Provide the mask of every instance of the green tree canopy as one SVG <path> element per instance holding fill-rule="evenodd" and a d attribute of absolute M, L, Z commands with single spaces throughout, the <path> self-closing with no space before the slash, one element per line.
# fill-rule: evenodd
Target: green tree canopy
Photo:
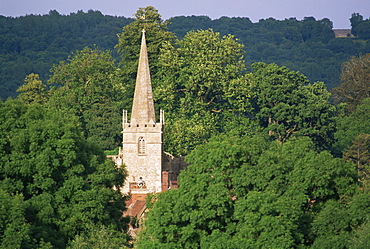
<path fill-rule="evenodd" d="M 367 20 L 362 22 L 356 27 L 356 31 L 358 38 L 362 39 L 366 39 L 369 40 L 370 38 L 370 18 Z"/>
<path fill-rule="evenodd" d="M 351 31 L 353 35 L 357 36 L 357 32 L 356 28 L 362 21 L 363 23 L 363 16 L 358 13 L 352 13 L 350 20 L 351 26 Z"/>
<path fill-rule="evenodd" d="M 351 161 L 355 164 L 361 179 L 360 179 L 364 185 L 364 187 L 369 188 L 370 186 L 370 134 L 360 134 L 354 138 L 353 143 L 348 149 L 344 151 L 344 159 Z"/>
<path fill-rule="evenodd" d="M 64 111 L 67 113 L 77 116 L 82 125 L 84 136 L 90 141 L 95 143 L 101 148 L 107 150 L 115 149 L 121 141 L 121 137 L 120 133 L 121 129 L 121 114 L 124 89 L 121 88 L 120 80 L 117 76 L 117 71 L 110 53 L 96 49 L 86 48 L 72 55 L 67 62 L 62 61 L 53 68 L 53 74 L 50 78 L 49 83 L 58 87 L 52 91 L 52 96 L 49 100 L 48 105 Z"/>
<path fill-rule="evenodd" d="M 26 245 L 32 241 L 29 235 L 30 229 L 30 224 L 27 223 L 25 215 L 26 215 L 26 204 L 22 195 L 17 193 L 15 194 L 10 194 L 0 188 L 0 232 L 1 244 L 0 244 L 2 248 L 26 248 Z"/>
<path fill-rule="evenodd" d="M 332 238 L 337 231 L 335 246 L 348 242 L 349 236 L 340 237 L 340 234 L 349 234 L 346 225 L 356 225 L 360 216 L 349 216 L 348 223 L 334 228 L 325 225 L 326 233 L 319 232 L 324 226 L 319 219 L 325 216 L 322 210 L 330 210 L 328 206 L 334 203 L 348 216 L 351 212 L 346 203 L 356 190 L 357 175 L 353 166 L 341 159 L 334 158 L 326 151 L 316 152 L 314 145 L 308 137 L 288 141 L 283 144 L 275 142 L 269 143 L 263 136 L 243 137 L 225 136 L 211 139 L 208 144 L 196 148 L 186 159 L 191 165 L 179 176 L 180 189 L 161 193 L 149 214 L 145 227 L 138 241 L 138 248 L 289 248 L 309 246 L 315 244 L 317 238 Z"/>
<path fill-rule="evenodd" d="M 339 155 L 350 147 L 353 143 L 356 137 L 362 134 L 370 134 L 370 98 L 368 98 L 363 100 L 361 104 L 357 106 L 355 111 L 349 114 L 338 118 L 337 123 L 337 130 L 335 134 L 335 139 L 336 139 L 334 147 L 337 154 Z"/>
<path fill-rule="evenodd" d="M 82 249 L 86 248 L 97 249 L 114 249 L 133 248 L 127 245 L 127 240 L 126 236 L 121 235 L 123 234 L 118 231 L 108 228 L 104 226 L 96 226 L 91 229 L 83 233 L 76 236 L 69 244 L 67 248 L 70 249 Z"/>
<path fill-rule="evenodd" d="M 253 116 L 258 122 L 260 126 L 265 128 L 271 136 L 283 142 L 290 138 L 304 135 L 309 136 L 319 145 L 327 148 L 333 138 L 334 128 L 334 116 L 336 113 L 336 108 L 329 103 L 330 95 L 323 82 L 318 82 L 310 84 L 305 76 L 299 72 L 292 71 L 285 67 L 280 67 L 275 64 L 257 63 L 252 64 L 253 69 L 249 91 L 251 96 L 250 100 L 253 110 Z"/>
<path fill-rule="evenodd" d="M 126 223 L 122 218 L 122 212 L 124 208 L 124 199 L 119 191 L 113 190 L 114 186 L 118 187 L 122 186 L 125 175 L 123 171 L 114 167 L 114 163 L 106 158 L 102 151 L 95 145 L 88 142 L 83 138 L 80 126 L 77 119 L 63 111 L 43 108 L 39 105 L 26 105 L 16 100 L 10 100 L 4 103 L 0 103 L 0 131 L 2 135 L 0 139 L 0 187 L 2 195 L 10 202 L 6 205 L 15 208 L 6 216 L 15 220 L 11 222 L 0 220 L 6 226 L 1 226 L 2 243 L 7 243 L 18 234 L 19 238 L 13 241 L 24 248 L 36 248 L 44 243 L 56 248 L 64 248 L 68 242 L 78 234 L 98 225 L 103 225 L 119 232 L 125 231 Z M 12 227 L 14 223 L 25 222 L 17 228 Z"/>
<path fill-rule="evenodd" d="M 93 47 L 95 44 L 104 50 L 108 49 L 113 50 L 114 46 L 117 42 L 117 38 L 116 34 L 120 32 L 124 26 L 132 22 L 133 18 L 128 18 L 121 16 L 114 16 L 104 15 L 98 10 L 79 11 L 65 15 L 53 10 L 47 14 L 41 15 L 27 14 L 26 16 L 12 17 L 0 16 L 0 73 L 2 76 L 0 79 L 0 98 L 4 101 L 9 97 L 17 97 L 16 89 L 22 85 L 25 77 L 32 73 L 38 74 L 43 82 L 47 82 L 50 75 L 50 68 L 55 64 L 62 60 L 66 60 L 70 53 L 80 50 L 87 46 Z"/>
<path fill-rule="evenodd" d="M 39 75 L 35 74 L 31 74 L 26 76 L 25 83 L 17 89 L 17 92 L 21 92 L 18 96 L 17 98 L 23 102 L 29 104 L 37 103 L 42 104 L 46 103 L 49 98 L 49 92 L 47 92 L 46 87 L 39 78 Z"/>
<path fill-rule="evenodd" d="M 224 124 L 223 114 L 234 108 L 231 98 L 236 96 L 237 91 L 242 87 L 237 80 L 245 69 L 243 58 L 242 45 L 231 35 L 222 37 L 219 33 L 209 30 L 190 31 L 182 40 L 178 40 L 175 45 L 168 43 L 164 45 L 159 58 L 158 77 L 153 81 L 156 104 L 166 111 L 168 123 L 166 134 L 166 150 L 175 154 L 186 154 L 196 145 L 205 142 L 213 134 L 221 131 Z"/>
<path fill-rule="evenodd" d="M 119 36 L 119 40 L 116 47 L 121 55 L 120 68 L 120 76 L 123 86 L 126 90 L 125 97 L 124 108 L 128 110 L 131 106 L 134 93 L 135 82 L 137 73 L 137 69 L 140 50 L 142 31 L 146 30 L 146 39 L 149 63 L 152 78 L 153 80 L 156 76 L 159 52 L 165 42 L 173 42 L 175 37 L 174 33 L 168 31 L 168 21 L 163 21 L 157 9 L 151 6 L 143 8 L 139 8 L 135 15 L 135 21 L 124 27 L 122 32 Z"/>
<path fill-rule="evenodd" d="M 343 102 L 348 104 L 348 109 L 350 112 L 355 110 L 355 107 L 360 104 L 363 99 L 370 97 L 370 54 L 366 54 L 358 57 L 353 57 L 348 61 L 344 63 L 342 67 L 341 80 L 341 84 L 337 87 L 332 90 L 334 100 L 338 103 Z"/>
<path fill-rule="evenodd" d="M 231 35 L 222 37 L 217 33 L 212 30 L 190 31 L 182 40 L 178 40 L 175 46 L 169 43 L 162 49 L 159 61 L 161 67 L 159 73 L 161 77 L 161 82 L 155 82 L 156 94 L 159 104 L 171 110 L 175 109 L 180 111 L 185 110 L 195 113 L 200 109 L 205 109 L 209 111 L 217 112 L 225 108 L 224 103 L 223 95 L 233 79 L 238 78 L 245 69 L 243 58 L 243 46 Z M 194 106 L 189 110 L 188 105 Z"/>

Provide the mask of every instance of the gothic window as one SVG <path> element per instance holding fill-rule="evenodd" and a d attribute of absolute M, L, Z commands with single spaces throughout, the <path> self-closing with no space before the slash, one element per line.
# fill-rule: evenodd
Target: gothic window
<path fill-rule="evenodd" d="M 138 154 L 145 154 L 145 148 L 146 150 L 145 141 L 144 137 L 139 137 L 138 144 Z"/>

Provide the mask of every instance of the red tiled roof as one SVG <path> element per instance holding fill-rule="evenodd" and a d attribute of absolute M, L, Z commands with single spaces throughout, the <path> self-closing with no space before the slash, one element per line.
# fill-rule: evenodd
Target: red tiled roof
<path fill-rule="evenodd" d="M 145 203 L 146 203 L 145 201 L 137 200 L 129 207 L 129 215 L 135 217 L 140 213 L 142 212 L 145 207 Z"/>

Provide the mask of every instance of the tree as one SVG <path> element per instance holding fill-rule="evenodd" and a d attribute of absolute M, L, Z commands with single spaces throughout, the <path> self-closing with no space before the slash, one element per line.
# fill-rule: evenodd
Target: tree
<path fill-rule="evenodd" d="M 348 104 L 348 111 L 354 111 L 356 106 L 361 103 L 362 100 L 370 97 L 370 53 L 362 56 L 357 57 L 353 57 L 348 61 L 344 63 L 342 67 L 341 80 L 341 84 L 337 87 L 332 90 L 334 100 L 338 103 L 343 102 Z"/>
<path fill-rule="evenodd" d="M 356 136 L 353 142 L 353 145 L 348 148 L 344 153 L 344 159 L 351 161 L 355 164 L 361 180 L 366 187 L 368 187 L 369 182 L 370 178 L 370 134 L 361 134 L 357 136 Z"/>
<path fill-rule="evenodd" d="M 364 21 L 360 23 L 356 26 L 356 31 L 358 38 L 363 39 L 370 39 L 370 19 L 365 21 Z"/>
<path fill-rule="evenodd" d="M 197 16 L 193 15 L 191 16 L 181 16 L 171 17 L 169 20 L 169 24 L 168 26 L 171 31 L 174 32 L 179 39 L 183 39 L 186 34 L 190 31 L 193 30 L 193 31 L 200 30 L 206 30 L 212 27 L 214 23 L 210 17 L 206 16 Z M 223 18 L 228 18 L 226 17 L 220 17 Z M 226 32 L 229 33 L 229 31 Z"/>
<path fill-rule="evenodd" d="M 368 235 L 369 235 L 370 231 L 370 226 L 368 220 L 367 222 L 362 225 L 362 226 L 358 228 L 354 235 L 351 242 L 350 241 L 350 246 L 349 248 L 353 249 L 357 249 L 366 248 L 370 247 L 370 239 Z"/>
<path fill-rule="evenodd" d="M 121 137 L 120 133 L 121 127 L 121 111 L 123 99 L 123 90 L 120 84 L 120 80 L 117 75 L 117 71 L 110 53 L 96 49 L 86 48 L 74 54 L 67 62 L 62 62 L 53 68 L 53 74 L 50 78 L 49 83 L 58 86 L 53 90 L 53 94 L 47 105 L 66 111 L 64 112 L 77 116 L 82 125 L 85 138 L 106 150 L 111 150 L 117 147 L 121 141 Z"/>
<path fill-rule="evenodd" d="M 223 134 L 211 140 L 208 144 L 196 148 L 187 160 L 190 164 L 186 171 L 181 172 L 179 182 L 181 186 L 179 190 L 172 190 L 160 194 L 148 216 L 143 234 L 138 241 L 138 248 L 152 248 L 156 246 L 160 248 L 210 248 L 218 242 L 224 240 L 221 247 L 228 248 L 225 242 L 230 233 L 229 229 L 236 229 L 232 216 L 234 212 L 234 204 L 238 189 L 233 184 L 243 177 L 240 167 L 244 164 L 255 162 L 255 157 L 267 146 L 263 138 L 247 138 L 229 137 Z"/>
<path fill-rule="evenodd" d="M 43 82 L 39 79 L 39 75 L 33 73 L 27 76 L 26 77 L 25 82 L 22 86 L 17 89 L 17 92 L 21 92 L 18 96 L 17 98 L 23 102 L 29 104 L 33 104 L 35 103 L 42 104 L 46 103 L 49 98 L 49 93 L 46 89 L 46 85 L 42 83 Z"/>
<path fill-rule="evenodd" d="M 66 60 L 69 54 L 82 49 L 87 46 L 91 47 L 95 44 L 103 50 L 113 50 L 114 46 L 117 42 L 117 38 L 116 34 L 122 30 L 122 27 L 132 22 L 132 18 L 104 15 L 99 11 L 89 10 L 86 14 L 81 10 L 74 13 L 63 15 L 55 11 L 51 11 L 47 14 L 43 15 L 29 15 L 17 17 L 0 17 L 0 55 L 0 70 L 2 76 L 0 80 L 0 98 L 4 101 L 9 97 L 17 97 L 16 89 L 24 83 L 24 78 L 31 73 L 37 73 L 42 81 L 46 82 L 50 75 L 50 71 L 51 65 L 58 63 L 62 60 Z"/>
<path fill-rule="evenodd" d="M 289 26 L 284 29 L 284 36 L 285 38 L 294 42 L 302 42 L 303 40 L 302 35 L 300 31 L 299 27 L 295 26 Z"/>
<path fill-rule="evenodd" d="M 0 189 L 5 192 L 7 197 L 12 196 L 14 201 L 7 204 L 14 206 L 14 214 L 9 212 L 8 217 L 14 217 L 14 224 L 18 223 L 18 227 L 13 228 L 14 236 L 18 233 L 20 237 L 13 243 L 20 242 L 23 248 L 37 248 L 42 245 L 59 248 L 64 248 L 69 240 L 73 239 L 79 233 L 86 232 L 95 226 L 103 225 L 121 233 L 125 230 L 126 223 L 122 216 L 124 208 L 124 200 L 119 191 L 113 188 L 122 186 L 125 175 L 122 169 L 115 169 L 113 161 L 107 160 L 101 149 L 85 140 L 82 136 L 81 129 L 76 118 L 62 111 L 50 108 L 44 108 L 38 104 L 26 105 L 19 101 L 11 100 L 0 104 L 0 131 L 2 135 L 0 139 Z M 3 243 L 9 243 L 9 233 L 13 229 L 7 225 L 1 227 L 1 234 L 5 234 L 5 239 Z M 23 225 L 19 225 L 19 221 L 23 221 Z"/>
<path fill-rule="evenodd" d="M 314 144 L 306 137 L 288 141 L 283 144 L 276 142 L 269 142 L 264 136 L 242 137 L 224 135 L 211 139 L 209 143 L 198 147 L 186 158 L 191 165 L 179 177 L 180 189 L 161 193 L 152 210 L 149 211 L 144 230 L 138 241 L 137 248 L 292 248 L 307 247 L 313 244 L 319 235 L 311 228 L 320 229 L 315 222 L 323 209 L 332 202 L 349 214 L 345 201 L 355 193 L 357 176 L 352 164 L 338 158 L 334 158 L 326 151 L 316 152 Z M 325 227 L 327 234 L 337 232 L 331 227 Z M 337 235 L 337 241 L 346 242 L 347 237 L 342 239 Z M 343 226 L 339 228 L 344 231 L 348 228 Z M 348 224 L 356 225 L 357 220 Z"/>
<path fill-rule="evenodd" d="M 251 97 L 250 101 L 253 108 L 253 114 L 260 126 L 264 127 L 272 137 L 277 138 L 281 143 L 292 137 L 303 136 L 309 136 L 319 145 L 326 148 L 330 145 L 334 130 L 333 122 L 336 108 L 329 103 L 330 94 L 326 89 L 324 83 L 320 82 L 310 84 L 305 76 L 301 73 L 292 71 L 285 67 L 279 67 L 275 64 L 257 63 L 252 64 L 253 72 L 250 87 L 250 93 Z"/>
<path fill-rule="evenodd" d="M 31 242 L 31 239 L 29 235 L 30 225 L 26 221 L 25 215 L 26 209 L 26 204 L 22 195 L 20 194 L 15 194 L 11 195 L 2 189 L 0 189 L 0 229 L 1 247 L 6 248 L 25 248 L 27 244 Z"/>
<path fill-rule="evenodd" d="M 351 26 L 351 31 L 354 36 L 357 36 L 357 32 L 356 28 L 363 20 L 363 16 L 358 13 L 352 13 L 350 20 Z"/>
<path fill-rule="evenodd" d="M 272 143 L 269 149 L 261 154 L 257 165 L 248 168 L 244 178 L 248 179 L 243 185 L 248 187 L 249 192 L 236 203 L 238 214 L 242 219 L 241 233 L 237 234 L 244 243 L 256 243 L 260 246 L 265 245 L 276 248 L 293 247 L 300 245 L 309 245 L 314 242 L 316 238 L 312 236 L 310 228 L 323 207 L 330 200 L 337 202 L 354 194 L 356 178 L 356 174 L 351 164 L 346 163 L 342 160 L 334 158 L 326 151 L 316 152 L 314 144 L 307 137 L 289 141 L 282 145 L 278 143 Z M 282 244 L 277 245 L 270 241 L 270 232 Z"/>
<path fill-rule="evenodd" d="M 99 227 L 94 227 L 86 232 L 82 234 L 76 236 L 69 244 L 67 248 L 72 249 L 82 249 L 86 248 L 97 249 L 114 249 L 131 248 L 127 244 L 127 238 L 120 233 L 113 229 L 102 226 Z"/>
<path fill-rule="evenodd" d="M 245 69 L 242 58 L 243 58 L 242 51 L 243 46 L 231 35 L 222 37 L 217 33 L 212 30 L 202 30 L 198 31 L 192 31 L 187 34 L 183 40 L 178 41 L 176 45 L 168 44 L 163 48 L 160 58 L 161 71 L 159 72 L 162 77 L 161 84 L 155 82 L 157 97 L 159 104 L 165 105 L 168 109 L 187 109 L 189 102 L 193 106 L 192 110 L 194 113 L 201 109 L 216 112 L 220 111 L 224 108 L 222 95 L 229 86 L 231 80 L 238 78 Z"/>
<path fill-rule="evenodd" d="M 336 140 L 334 146 L 335 151 L 339 155 L 347 150 L 352 145 L 355 140 L 355 138 L 362 134 L 370 134 L 370 99 L 368 98 L 363 100 L 361 104 L 357 106 L 355 111 L 347 115 L 342 116 L 337 118 L 337 130 L 335 134 L 335 138 Z"/>
<path fill-rule="evenodd" d="M 302 23 L 301 29 L 302 37 L 304 41 L 313 41 L 317 42 L 328 43 L 331 39 L 335 38 L 334 31 L 333 33 L 332 27 L 332 23 L 329 19 L 325 18 L 319 21 L 316 21 L 314 17 L 305 17 Z"/>
<path fill-rule="evenodd" d="M 164 41 L 173 41 L 175 35 L 167 30 L 168 22 L 161 19 L 161 16 L 158 12 L 158 10 L 151 6 L 143 8 L 139 8 L 135 15 L 135 21 L 128 25 L 123 28 L 123 32 L 119 36 L 119 42 L 116 46 L 122 55 L 122 64 L 137 62 L 139 56 L 141 40 L 141 32 L 143 29 L 147 31 L 146 40 L 147 38 L 148 54 L 149 58 L 153 58 L 149 61 L 157 61 L 154 59 L 158 57 L 160 49 Z M 153 62 L 153 67 L 155 64 Z M 136 68 L 133 69 L 136 71 Z"/>
<path fill-rule="evenodd" d="M 242 45 L 231 35 L 222 37 L 219 33 L 209 30 L 190 31 L 182 40 L 178 40 L 175 45 L 166 42 L 159 57 L 158 76 L 153 82 L 155 98 L 158 106 L 166 111 L 167 119 L 170 123 L 167 129 L 167 151 L 176 154 L 187 154 L 196 145 L 208 140 L 210 136 L 222 130 L 224 113 L 234 108 L 240 110 L 241 107 L 231 106 L 232 99 L 243 88 L 237 80 L 245 69 L 242 57 Z"/>
<path fill-rule="evenodd" d="M 146 39 L 150 70 L 152 79 L 156 77 L 158 58 L 160 50 L 165 42 L 173 43 L 175 36 L 173 33 L 168 31 L 168 21 L 163 21 L 157 9 L 151 6 L 143 8 L 139 8 L 135 15 L 135 21 L 123 28 L 123 32 L 119 36 L 119 40 L 116 47 L 121 55 L 120 68 L 120 76 L 123 87 L 126 90 L 124 106 L 128 110 L 131 106 L 134 93 L 134 89 L 137 72 L 138 61 L 140 52 L 142 30 L 146 30 Z"/>

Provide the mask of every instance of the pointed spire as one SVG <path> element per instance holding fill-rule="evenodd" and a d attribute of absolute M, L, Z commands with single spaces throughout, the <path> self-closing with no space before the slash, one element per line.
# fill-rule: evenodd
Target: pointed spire
<path fill-rule="evenodd" d="M 152 92 L 152 88 L 150 75 L 148 58 L 145 35 L 145 29 L 142 32 L 142 37 L 140 55 L 139 59 L 137 76 L 135 90 L 134 98 L 131 117 L 131 123 L 142 124 L 155 123 L 156 121 L 155 117 L 154 104 Z"/>

